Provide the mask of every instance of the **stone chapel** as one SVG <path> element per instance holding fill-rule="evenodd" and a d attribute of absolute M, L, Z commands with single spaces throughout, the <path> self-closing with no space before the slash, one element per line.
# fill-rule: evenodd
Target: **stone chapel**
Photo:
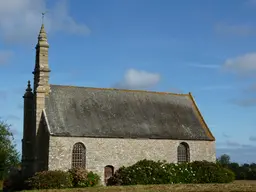
<path fill-rule="evenodd" d="M 40 30 L 36 47 L 33 90 L 29 81 L 24 96 L 24 123 L 22 145 L 22 173 L 24 177 L 28 177 L 39 171 L 46 170 L 67 170 L 73 167 L 82 167 L 99 174 L 103 184 L 119 167 L 131 165 L 142 159 L 155 160 L 165 160 L 169 162 L 188 162 L 198 160 L 216 161 L 215 139 L 199 110 L 191 93 L 183 94 L 134 90 L 83 87 L 64 85 L 53 85 L 49 83 L 50 71 L 48 60 L 48 53 L 49 45 L 43 24 Z"/>

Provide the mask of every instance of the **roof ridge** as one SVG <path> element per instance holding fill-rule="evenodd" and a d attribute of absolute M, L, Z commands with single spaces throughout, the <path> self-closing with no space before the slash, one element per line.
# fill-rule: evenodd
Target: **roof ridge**
<path fill-rule="evenodd" d="M 112 88 L 104 88 L 90 87 L 78 86 L 68 85 L 64 85 L 50 84 L 50 86 L 56 86 L 65 87 L 82 88 L 90 89 L 99 90 L 114 90 L 118 91 L 131 92 L 143 92 L 147 93 L 162 94 L 166 94 L 180 96 L 189 96 L 190 92 L 188 93 L 181 93 L 165 92 L 150 91 L 144 90 L 128 89 Z"/>

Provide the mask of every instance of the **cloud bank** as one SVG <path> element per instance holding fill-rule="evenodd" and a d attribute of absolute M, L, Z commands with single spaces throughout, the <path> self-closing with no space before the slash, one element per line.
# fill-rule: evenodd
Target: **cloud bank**
<path fill-rule="evenodd" d="M 49 7 L 45 0 L 10 0 L 6 1 L 2 0 L 0 2 L 0 36 L 4 41 L 6 43 L 32 43 L 32 42 L 38 33 L 42 20 L 41 15 L 42 12 L 48 11 L 45 18 L 45 23 L 48 32 L 53 33 L 59 31 L 64 31 L 68 33 L 83 35 L 86 35 L 90 33 L 90 29 L 84 24 L 76 22 L 74 18 L 70 14 L 68 10 L 68 1 L 66 0 L 50 1 L 56 3 L 50 6 Z"/>
<path fill-rule="evenodd" d="M 229 71 L 239 75 L 242 75 L 255 74 L 256 70 L 256 53 L 249 53 L 238 57 L 234 58 L 227 59 L 224 63 L 224 68 Z"/>

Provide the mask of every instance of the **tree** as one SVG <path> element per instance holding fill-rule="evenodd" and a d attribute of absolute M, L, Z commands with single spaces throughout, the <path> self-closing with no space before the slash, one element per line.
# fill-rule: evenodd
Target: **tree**
<path fill-rule="evenodd" d="M 2 180 L 4 176 L 5 177 L 8 172 L 8 171 L 10 168 L 18 166 L 20 162 L 19 159 L 20 156 L 15 147 L 17 146 L 14 143 L 14 138 L 12 133 L 10 130 L 10 125 L 9 125 L 4 122 L 0 120 L 0 180 Z"/>
<path fill-rule="evenodd" d="M 217 160 L 217 162 L 224 166 L 228 166 L 230 163 L 230 156 L 226 154 L 224 154 L 220 156 Z"/>

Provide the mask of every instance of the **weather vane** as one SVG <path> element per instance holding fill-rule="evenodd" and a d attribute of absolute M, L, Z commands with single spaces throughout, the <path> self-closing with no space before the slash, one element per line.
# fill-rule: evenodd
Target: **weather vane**
<path fill-rule="evenodd" d="M 44 24 L 44 20 L 45 14 L 48 12 L 46 11 L 42 13 L 42 24 Z"/>

